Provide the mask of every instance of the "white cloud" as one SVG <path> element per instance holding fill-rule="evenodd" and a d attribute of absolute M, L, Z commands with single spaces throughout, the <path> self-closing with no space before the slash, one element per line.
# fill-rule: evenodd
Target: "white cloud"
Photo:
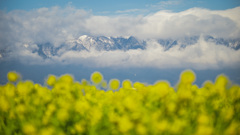
<path fill-rule="evenodd" d="M 42 63 L 43 61 L 37 54 L 27 50 L 22 50 L 25 43 L 31 45 L 36 49 L 36 44 L 44 43 L 48 42 L 58 46 L 65 42 L 76 38 L 84 34 L 98 36 L 134 36 L 140 39 L 148 39 L 171 38 L 176 39 L 188 36 L 211 35 L 216 37 L 231 38 L 240 38 L 240 18 L 238 14 L 240 11 L 240 7 L 228 10 L 216 11 L 198 8 L 194 8 L 180 12 L 162 11 L 144 16 L 125 16 L 121 15 L 117 16 L 97 16 L 88 11 L 76 9 L 70 6 L 62 9 L 58 7 L 45 8 L 29 11 L 12 11 L 8 13 L 0 11 L 0 37 L 1 49 L 9 47 L 13 52 L 12 56 L 21 59 L 29 61 L 35 61 L 35 63 Z M 55 56 L 44 62 L 49 63 L 55 61 L 65 63 L 82 63 L 93 66 L 134 66 L 145 66 L 162 68 L 175 67 L 213 68 L 228 66 L 239 66 L 240 60 L 238 59 L 240 55 L 239 52 L 223 46 L 219 46 L 212 43 L 201 40 L 195 45 L 189 46 L 185 49 L 179 50 L 176 46 L 168 51 L 164 51 L 162 47 L 156 43 L 152 41 L 146 50 L 130 50 L 125 52 L 121 51 L 83 52 L 79 53 L 75 52 L 67 52 L 59 57 Z M 167 2 L 164 4 L 175 4 Z M 134 12 L 130 10 L 124 12 Z M 150 47 L 155 44 L 155 47 Z"/>
<path fill-rule="evenodd" d="M 169 38 L 177 38 L 187 36 L 199 35 L 203 34 L 208 35 L 214 35 L 214 36 L 227 38 L 231 37 L 235 38 L 240 36 L 240 27 L 237 25 L 240 21 L 236 19 L 234 20 L 230 18 L 233 18 L 231 14 L 226 14 L 223 16 L 219 13 L 215 11 L 212 11 L 204 9 L 197 8 L 193 8 L 182 12 L 176 13 L 169 12 L 165 11 L 161 11 L 149 16 L 144 17 L 144 21 L 147 22 L 140 26 L 139 28 L 143 31 L 139 32 L 138 36 L 141 37 L 147 37 L 151 38 L 152 37 L 156 38 L 160 37 Z M 240 12 L 240 7 L 233 10 L 231 12 Z M 226 12 L 230 12 L 230 11 L 227 10 Z"/>
<path fill-rule="evenodd" d="M 148 45 L 146 50 L 140 50 L 142 49 L 123 51 L 119 50 L 111 51 L 97 51 L 93 50 L 89 52 L 87 51 L 75 52 L 77 51 L 66 51 L 63 55 L 59 56 L 54 56 L 50 59 L 44 62 L 33 54 L 34 55 L 32 60 L 34 64 L 39 63 L 49 64 L 50 63 L 75 64 L 82 64 L 87 66 L 100 67 L 116 67 L 120 68 L 129 67 L 153 67 L 162 69 L 167 68 L 182 68 L 205 69 L 211 69 L 232 68 L 236 68 L 240 67 L 240 50 L 234 50 L 228 47 L 220 45 L 216 45 L 215 43 L 210 41 L 208 42 L 201 37 L 196 44 L 188 46 L 184 49 L 182 49 L 177 45 L 167 51 L 158 43 L 154 40 L 147 41 Z M 19 53 L 20 57 L 25 57 L 31 55 L 24 53 Z"/>
<path fill-rule="evenodd" d="M 58 45 L 69 39 L 78 37 L 83 34 L 113 36 L 134 36 L 140 38 L 176 38 L 185 36 L 200 35 L 202 34 L 218 36 L 226 38 L 231 37 L 240 37 L 240 18 L 238 14 L 240 11 L 240 7 L 233 9 L 218 11 L 213 11 L 205 9 L 195 8 L 180 12 L 160 11 L 156 13 L 145 16 L 121 16 L 123 15 L 115 16 L 95 16 L 89 11 L 76 9 L 69 6 L 63 9 L 58 7 L 46 8 L 42 8 L 30 11 L 13 11 L 8 13 L 0 12 L 1 22 L 0 26 L 1 32 L 0 39 L 1 43 L 8 44 L 16 42 L 35 42 L 33 43 L 49 42 Z"/>

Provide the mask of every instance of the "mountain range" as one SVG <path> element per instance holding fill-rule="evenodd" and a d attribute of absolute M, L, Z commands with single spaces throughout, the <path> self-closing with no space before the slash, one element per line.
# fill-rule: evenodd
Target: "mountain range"
<path fill-rule="evenodd" d="M 48 42 L 47 43 L 33 44 L 25 44 L 21 47 L 33 53 L 38 53 L 38 55 L 45 59 L 50 58 L 53 56 L 60 56 L 66 52 L 69 51 L 75 51 L 79 52 L 84 51 L 89 51 L 93 50 L 100 51 L 107 51 L 120 50 L 125 51 L 133 49 L 142 49 L 142 50 L 146 49 L 149 40 L 139 40 L 136 38 L 132 36 L 128 37 L 115 37 L 97 36 L 93 36 L 83 35 L 78 38 L 73 40 L 71 40 L 67 41 L 59 46 L 56 46 Z M 159 39 L 155 41 L 160 45 L 164 47 L 165 51 L 167 51 L 173 47 L 174 46 L 179 46 L 179 48 L 184 48 L 190 45 L 193 45 L 197 43 L 201 37 L 199 36 L 195 36 L 191 37 L 187 37 L 180 39 Z M 203 39 L 207 42 L 213 42 L 218 45 L 223 45 L 231 48 L 235 50 L 239 50 L 240 48 L 240 38 L 238 39 L 231 39 L 215 38 L 212 36 L 204 36 Z M 8 49 L 4 49 L 6 50 L 0 50 L 0 58 L 5 58 L 3 57 L 8 56 L 8 53 L 12 51 Z"/>
<path fill-rule="evenodd" d="M 96 37 L 84 35 L 82 37 L 81 35 L 78 39 L 74 40 L 67 41 L 67 42 L 57 47 L 55 47 L 51 44 L 50 43 L 42 44 L 38 44 L 38 49 L 33 51 L 33 52 L 37 52 L 38 54 L 44 58 L 50 58 L 51 56 L 55 56 L 62 55 L 64 52 L 69 51 L 75 51 L 79 52 L 84 51 L 89 51 L 93 50 L 100 51 L 106 51 L 121 50 L 126 51 L 132 49 L 145 49 L 146 47 L 146 42 L 144 41 L 137 40 L 136 38 L 132 36 L 127 38 L 119 37 L 116 38 L 112 37 L 108 37 L 102 36 Z"/>

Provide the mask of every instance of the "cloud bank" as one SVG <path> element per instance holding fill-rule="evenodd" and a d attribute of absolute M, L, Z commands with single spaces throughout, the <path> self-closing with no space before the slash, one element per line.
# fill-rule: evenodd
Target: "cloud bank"
<path fill-rule="evenodd" d="M 136 16 L 128 16 L 124 15 L 112 16 L 100 16 L 94 15 L 89 11 L 77 9 L 73 7 L 69 6 L 65 8 L 54 7 L 50 8 L 42 8 L 30 11 L 14 11 L 8 12 L 0 11 L 0 50 L 12 52 L 9 55 L 27 63 L 49 63 L 59 62 L 65 64 L 70 64 L 77 63 L 90 66 L 95 66 L 104 67 L 108 66 L 123 67 L 148 67 L 167 68 L 171 67 L 182 68 L 190 68 L 188 67 L 203 69 L 210 68 L 233 67 L 239 67 L 240 59 L 239 61 L 240 54 L 239 50 L 234 50 L 225 46 L 219 46 L 212 42 L 207 42 L 201 39 L 194 45 L 189 46 L 184 49 L 179 49 L 179 46 L 176 46 L 167 51 L 155 41 L 159 39 L 177 39 L 196 36 L 209 35 L 220 38 L 231 39 L 235 39 L 240 37 L 240 6 L 232 9 L 218 11 L 198 8 L 194 8 L 181 12 L 161 11 L 144 16 L 140 15 Z M 82 35 L 123 37 L 128 36 L 133 36 L 141 40 L 147 40 L 147 50 L 109 51 L 93 51 L 89 52 L 85 51 L 78 52 L 74 51 L 68 51 L 59 56 L 54 56 L 50 59 L 43 59 L 36 53 L 23 48 L 24 45 L 30 45 L 32 49 L 37 48 L 37 44 L 49 43 L 55 46 L 59 46 L 68 41 L 75 39 Z"/>
<path fill-rule="evenodd" d="M 62 57 L 58 57 L 52 58 L 56 61 L 63 62 L 64 64 L 79 63 L 85 63 L 85 65 L 93 66 L 106 67 L 111 67 L 109 66 L 118 67 L 150 67 L 163 68 L 161 69 L 168 68 L 183 68 L 206 69 L 212 69 L 228 67 L 236 67 L 234 68 L 240 67 L 240 62 L 239 55 L 240 57 L 240 52 L 232 49 L 225 46 L 216 45 L 215 43 L 207 42 L 200 38 L 196 44 L 189 46 L 184 49 L 180 49 L 179 46 L 176 46 L 167 51 L 165 51 L 163 47 L 154 41 L 148 43 L 148 48 L 145 50 L 130 50 L 125 52 L 123 51 L 108 51 L 94 52 L 96 51 L 79 53 L 77 52 L 68 52 L 61 56 Z"/>

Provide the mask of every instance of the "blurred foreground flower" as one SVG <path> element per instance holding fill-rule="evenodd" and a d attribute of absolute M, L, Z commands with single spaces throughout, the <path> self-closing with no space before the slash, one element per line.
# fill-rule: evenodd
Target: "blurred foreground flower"
<path fill-rule="evenodd" d="M 225 75 L 219 75 L 216 79 L 215 83 L 207 81 L 200 87 L 194 84 L 196 77 L 194 72 L 190 70 L 186 70 L 180 75 L 179 82 L 176 87 L 172 87 L 167 81 L 158 81 L 152 85 L 147 85 L 137 81 L 133 83 L 129 80 L 124 80 L 121 84 L 118 79 L 111 79 L 108 85 L 100 72 L 94 72 L 91 76 L 91 83 L 84 79 L 80 82 L 75 81 L 73 76 L 67 74 L 57 77 L 53 75 L 49 75 L 44 86 L 39 84 L 35 84 L 31 81 L 22 81 L 19 74 L 15 72 L 9 72 L 7 76 L 9 81 L 6 85 L 0 85 L 0 135 L 21 134 L 29 135 L 34 134 L 41 135 L 64 134 L 102 134 L 106 135 L 115 134 L 173 134 L 196 135 L 224 134 L 229 135 L 235 135 L 240 134 L 240 87 L 237 85 L 231 85 L 230 81 Z M 104 87 L 104 90 L 99 89 Z"/>

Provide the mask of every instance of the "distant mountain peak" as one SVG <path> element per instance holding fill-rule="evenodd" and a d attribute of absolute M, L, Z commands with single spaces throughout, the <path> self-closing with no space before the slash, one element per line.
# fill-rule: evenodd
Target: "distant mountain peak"
<path fill-rule="evenodd" d="M 90 36 L 84 35 L 81 36 L 77 39 L 83 41 L 85 40 Z"/>

